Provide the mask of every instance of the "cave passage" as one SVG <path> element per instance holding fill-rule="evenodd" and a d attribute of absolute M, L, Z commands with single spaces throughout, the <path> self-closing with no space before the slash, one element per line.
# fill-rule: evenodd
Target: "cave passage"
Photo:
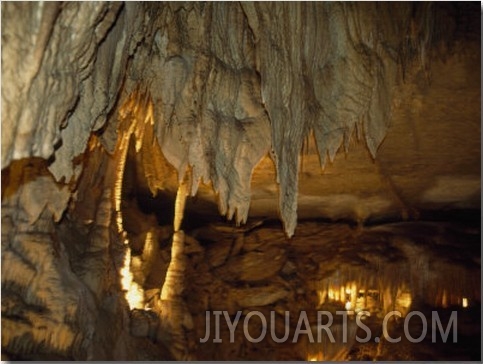
<path fill-rule="evenodd" d="M 298 360 L 321 361 L 346 360 L 436 360 L 441 357 L 476 361 L 481 355 L 479 340 L 481 300 L 480 259 L 480 214 L 479 210 L 422 212 L 419 218 L 413 221 L 370 221 L 361 227 L 354 221 L 331 221 L 327 219 L 306 219 L 299 221 L 299 234 L 289 239 L 283 233 L 281 223 L 264 216 L 251 220 L 243 228 L 219 218 L 214 196 L 211 201 L 187 201 L 182 227 L 185 234 L 186 271 L 184 277 L 185 288 L 182 296 L 192 323 L 186 331 L 186 345 L 192 348 L 191 354 L 199 360 Z M 145 310 L 155 309 L 170 262 L 171 239 L 175 194 L 160 194 L 154 198 L 150 194 L 143 173 L 135 173 L 136 163 L 127 163 L 126 175 L 134 176 L 126 183 L 124 215 L 137 222 L 128 234 L 134 254 L 148 262 L 137 268 L 138 275 L 135 279 L 145 292 Z M 383 318 L 393 310 L 401 314 L 388 320 L 387 327 L 389 338 L 403 338 L 396 344 L 384 339 Z M 152 258 L 146 259 L 146 231 L 157 237 Z M 301 316 L 306 315 L 308 328 L 292 343 Z M 332 315 L 334 321 L 330 326 L 333 342 L 324 330 L 320 335 L 320 322 L 327 325 L 327 315 Z M 371 340 L 360 342 L 355 337 L 366 338 L 368 333 L 355 322 L 358 313 L 365 327 L 370 329 Z M 408 314 L 415 311 L 423 316 L 412 316 L 408 322 L 409 340 L 404 327 Z M 417 340 L 423 332 L 422 317 L 427 321 L 425 339 Z M 444 343 L 437 322 L 448 333 Z M 237 318 L 239 323 L 232 333 L 229 326 Z M 280 343 L 272 338 L 288 338 Z M 343 322 L 343 312 L 347 314 L 347 323 Z M 260 342 L 251 342 L 258 337 L 264 337 Z M 434 311 L 437 315 L 439 321 L 433 321 Z M 243 324 L 249 317 L 247 331 Z M 260 316 L 266 319 L 264 329 Z M 270 327 L 274 321 L 273 335 Z M 225 321 L 225 312 L 230 321 Z"/>
<path fill-rule="evenodd" d="M 481 360 L 481 24 L 479 4 L 463 2 L 15 2 L 1 2 L 2 63 L 1 360 L 189 361 L 194 360 L 388 361 Z"/>

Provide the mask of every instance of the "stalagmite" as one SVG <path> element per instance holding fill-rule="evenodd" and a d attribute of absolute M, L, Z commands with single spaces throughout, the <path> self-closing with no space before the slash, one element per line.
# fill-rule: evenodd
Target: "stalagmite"
<path fill-rule="evenodd" d="M 174 357 L 178 360 L 195 360 L 188 344 L 186 331 L 192 330 L 191 315 L 187 309 L 182 294 L 184 290 L 185 271 L 187 262 L 184 252 L 184 247 L 185 239 L 184 232 L 180 229 L 183 217 L 186 200 L 188 192 L 188 185 L 187 181 L 182 181 L 179 186 L 176 197 L 174 219 L 174 232 L 172 240 L 171 253 L 171 260 L 166 275 L 165 281 L 161 290 L 159 311 L 160 321 L 160 327 L 161 333 L 157 335 L 166 343 Z"/>

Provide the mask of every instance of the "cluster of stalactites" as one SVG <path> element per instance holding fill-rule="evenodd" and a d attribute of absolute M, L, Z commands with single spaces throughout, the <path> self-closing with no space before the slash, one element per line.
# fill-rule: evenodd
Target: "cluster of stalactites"
<path fill-rule="evenodd" d="M 57 180 L 79 178 L 82 166 L 72 161 L 85 151 L 90 133 L 97 131 L 103 144 L 110 153 L 115 149 L 120 96 L 128 95 L 141 83 L 152 97 L 155 137 L 164 156 L 177 170 L 181 182 L 188 167 L 192 173 L 191 194 L 195 194 L 200 182 L 211 182 L 219 197 L 220 212 L 242 223 L 246 221 L 250 203 L 250 182 L 252 171 L 261 158 L 272 149 L 280 188 L 280 212 L 287 235 L 292 236 L 296 227 L 299 156 L 305 136 L 313 129 L 323 167 L 327 154 L 332 161 L 340 145 L 346 144 L 356 128 L 363 134 L 370 152 L 374 156 L 390 124 L 391 96 L 401 60 L 415 48 L 426 50 L 431 40 L 431 7 L 410 4 L 297 2 L 291 3 L 216 3 L 157 4 L 66 3 L 61 6 L 34 4 L 19 6 L 2 4 L 4 19 L 2 26 L 2 73 L 5 77 L 3 87 L 11 90 L 8 98 L 2 91 L 2 127 L 2 167 L 7 166 L 12 159 L 31 156 L 55 157 L 49 168 Z M 153 190 L 159 187 L 154 176 L 150 181 Z M 421 59 L 425 65 L 425 50 Z"/>

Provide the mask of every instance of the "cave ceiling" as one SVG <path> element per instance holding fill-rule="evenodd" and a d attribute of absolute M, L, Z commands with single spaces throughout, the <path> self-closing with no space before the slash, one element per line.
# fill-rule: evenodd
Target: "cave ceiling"
<path fill-rule="evenodd" d="M 133 138 L 143 166 L 145 185 L 152 195 L 164 190 L 175 191 L 179 182 L 189 178 L 190 192 L 206 202 L 198 205 L 208 213 L 217 205 L 220 213 L 242 224 L 250 217 L 280 218 L 289 237 L 294 234 L 297 218 L 316 217 L 357 220 L 416 217 L 419 210 L 444 207 L 469 208 L 479 207 L 480 175 L 479 75 L 479 29 L 470 23 L 462 27 L 459 20 L 470 6 L 400 3 L 273 3 L 229 2 L 202 3 L 70 2 L 6 3 L 2 3 L 2 172 L 15 161 L 36 157 L 45 160 L 47 169 L 58 184 L 60 196 L 70 193 L 74 199 L 92 146 L 97 142 L 107 154 L 114 154 L 120 139 Z M 55 204 L 59 217 L 67 205 L 65 196 Z"/>

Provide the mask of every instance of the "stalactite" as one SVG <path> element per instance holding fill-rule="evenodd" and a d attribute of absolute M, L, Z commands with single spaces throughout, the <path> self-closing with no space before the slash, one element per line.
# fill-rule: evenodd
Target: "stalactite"
<path fill-rule="evenodd" d="M 4 5 L 10 39 L 21 39 L 17 42 L 6 42 L 3 54 L 17 61 L 19 46 L 35 62 L 28 68 L 24 62 L 2 62 L 2 70 L 16 97 L 1 98 L 11 126 L 2 137 L 2 167 L 13 159 L 27 156 L 56 157 L 49 167 L 58 180 L 79 177 L 82 166 L 73 162 L 86 148 L 90 132 L 99 132 L 104 145 L 111 151 L 117 113 L 123 113 L 124 103 L 115 104 L 122 87 L 124 96 L 134 92 L 140 84 L 152 95 L 154 128 L 157 141 L 165 157 L 177 169 L 180 180 L 188 166 L 192 171 L 191 194 L 195 194 L 200 182 L 211 182 L 219 197 L 220 212 L 238 223 L 246 223 L 250 202 L 250 178 L 255 165 L 272 149 L 280 186 L 279 201 L 280 213 L 287 235 L 292 236 L 296 228 L 299 161 L 303 140 L 314 131 L 322 167 L 328 155 L 332 161 L 342 143 L 347 146 L 355 128 L 363 130 L 368 149 L 374 158 L 390 124 L 392 96 L 400 64 L 419 56 L 423 68 L 427 67 L 427 53 L 433 41 L 433 6 L 391 5 L 379 3 L 303 3 L 221 3 L 193 4 L 180 8 L 174 4 L 141 4 L 135 6 L 116 4 L 66 4 L 60 9 L 53 5 L 24 7 L 35 26 L 29 31 L 22 31 L 21 7 Z M 14 79 L 23 72 L 25 76 L 22 83 L 31 86 L 16 87 Z M 36 115 L 49 123 L 47 129 L 33 123 Z M 53 22 L 52 26 L 41 26 L 35 14 Z M 54 54 L 62 55 L 63 70 L 58 70 Z M 62 30 L 66 25 L 75 36 L 69 37 Z M 155 178 L 150 178 L 150 187 L 159 188 Z M 55 152 L 54 146 L 61 137 L 64 141 Z M 22 93 L 23 88 L 31 90 L 27 96 Z M 151 13 L 149 22 L 142 13 Z M 62 54 L 61 49 L 76 50 Z M 22 39 L 29 33 L 33 39 Z M 136 137 L 136 143 L 142 143 L 142 138 Z M 51 83 L 50 74 L 56 75 Z"/>
<path fill-rule="evenodd" d="M 415 310 L 424 305 L 435 307 L 463 306 L 463 297 L 467 301 L 479 301 L 479 288 L 480 282 L 473 269 L 467 266 L 434 259 L 434 251 L 416 241 L 400 236 L 388 237 L 385 246 L 393 245 L 400 255 L 398 259 L 391 258 L 376 254 L 363 254 L 366 264 L 355 264 L 354 260 L 339 265 L 338 269 L 332 272 L 319 282 L 314 282 L 314 288 L 318 291 L 319 307 L 325 307 L 333 303 L 343 305 L 349 301 L 351 310 L 359 311 L 366 309 L 373 312 L 381 317 L 387 313 L 394 310 L 400 311 L 403 316 L 411 309 Z"/>
<path fill-rule="evenodd" d="M 144 308 L 144 293 L 142 288 L 133 278 L 131 267 L 133 262 L 131 258 L 131 250 L 126 232 L 124 230 L 121 204 L 123 193 L 122 189 L 127 155 L 130 141 L 134 142 L 136 152 L 139 153 L 141 148 L 145 130 L 147 125 L 153 126 L 153 114 L 152 103 L 149 94 L 136 89 L 125 101 L 119 112 L 119 129 L 121 135 L 117 143 L 115 155 L 117 168 L 114 184 L 114 203 L 118 233 L 124 239 L 125 257 L 123 266 L 121 270 L 122 280 L 121 282 L 131 309 L 138 308 Z"/>

